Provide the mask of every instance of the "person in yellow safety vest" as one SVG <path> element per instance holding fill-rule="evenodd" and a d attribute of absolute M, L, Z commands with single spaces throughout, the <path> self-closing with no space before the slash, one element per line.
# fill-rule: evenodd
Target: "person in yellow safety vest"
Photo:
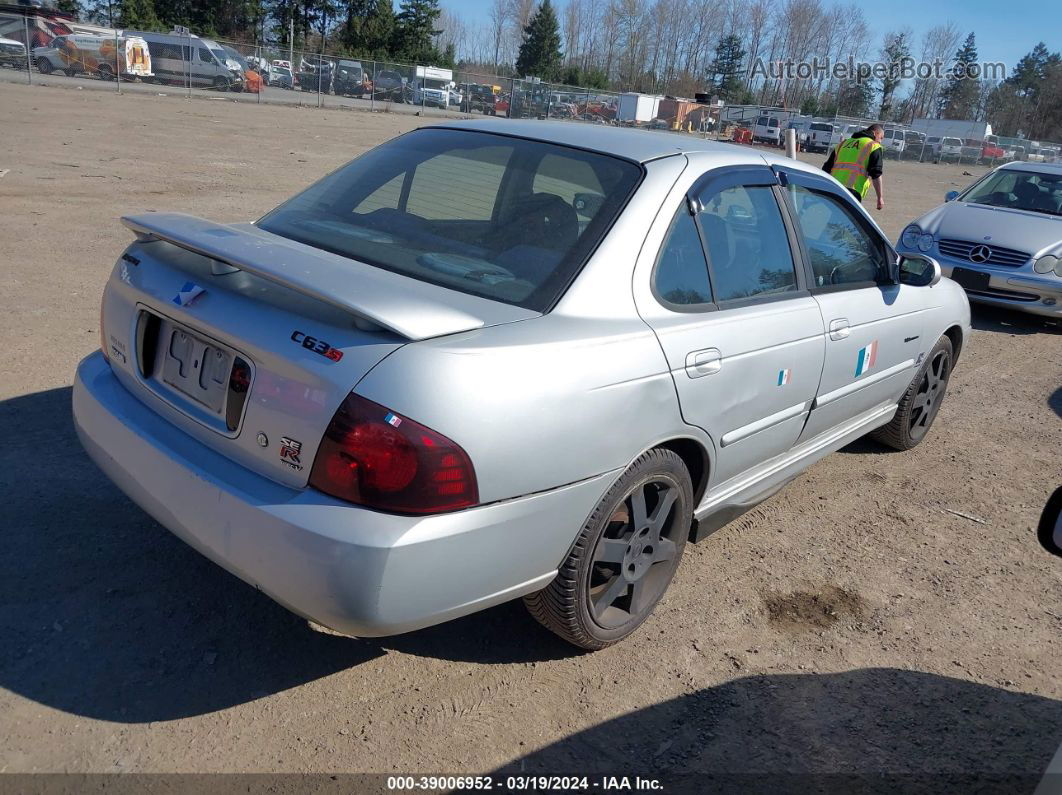
<path fill-rule="evenodd" d="M 881 145 L 884 135 L 883 127 L 879 124 L 873 124 L 866 129 L 855 133 L 849 138 L 839 143 L 831 153 L 823 166 L 823 170 L 829 173 L 852 192 L 861 203 L 872 183 L 877 197 L 877 210 L 884 209 L 884 192 L 882 179 L 883 167 L 883 150 Z"/>

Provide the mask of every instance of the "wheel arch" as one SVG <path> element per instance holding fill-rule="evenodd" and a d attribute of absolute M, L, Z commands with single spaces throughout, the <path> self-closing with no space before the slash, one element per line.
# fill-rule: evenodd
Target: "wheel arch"
<path fill-rule="evenodd" d="M 707 488 L 711 464 L 710 456 L 706 448 L 698 441 L 689 437 L 676 437 L 657 443 L 652 449 L 666 449 L 672 451 L 682 459 L 690 474 L 694 492 L 694 511 L 700 503 Z"/>
<path fill-rule="evenodd" d="M 953 325 L 945 330 L 944 335 L 948 337 L 952 344 L 953 352 L 953 363 L 958 360 L 964 342 L 962 328 L 957 325 Z"/>

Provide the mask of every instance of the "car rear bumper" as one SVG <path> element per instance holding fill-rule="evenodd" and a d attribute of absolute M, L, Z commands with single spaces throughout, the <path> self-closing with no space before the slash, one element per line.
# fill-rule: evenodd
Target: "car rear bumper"
<path fill-rule="evenodd" d="M 364 636 L 392 635 L 439 623 L 539 590 L 551 581 L 585 519 L 618 473 L 607 473 L 551 491 L 458 512 L 428 517 L 395 516 L 349 505 L 311 489 L 291 489 L 249 471 L 198 442 L 144 406 L 119 383 L 98 351 L 80 362 L 73 388 L 73 414 L 78 435 L 91 458 L 123 492 L 165 527 L 200 552 L 294 612 L 343 633 Z"/>
<path fill-rule="evenodd" d="M 945 256 L 934 250 L 933 254 L 939 261 L 943 275 L 951 278 L 954 267 L 958 267 L 989 274 L 989 284 L 986 291 L 965 289 L 970 302 L 1004 307 L 1045 317 L 1058 319 L 1062 317 L 1062 279 L 1052 274 L 1037 274 L 1028 270 L 978 265 L 969 261 Z M 919 252 L 904 249 L 901 245 L 898 249 L 899 254 Z"/>

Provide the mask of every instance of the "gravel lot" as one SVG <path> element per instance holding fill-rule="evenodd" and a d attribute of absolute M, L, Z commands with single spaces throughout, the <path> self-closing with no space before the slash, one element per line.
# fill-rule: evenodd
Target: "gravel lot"
<path fill-rule="evenodd" d="M 862 441 L 826 459 L 750 514 L 689 549 L 659 613 L 629 641 L 594 655 L 577 654 L 533 622 L 518 602 L 408 636 L 360 641 L 318 632 L 169 535 L 112 487 L 80 449 L 70 421 L 70 384 L 77 361 L 98 346 L 98 302 L 105 278 L 129 236 L 118 216 L 151 209 L 190 212 L 223 221 L 251 219 L 365 149 L 421 122 L 405 115 L 212 102 L 0 83 L 0 236 L 5 376 L 0 382 L 1 495 L 9 511 L 0 561 L 0 771 L 251 772 L 653 772 L 682 789 L 704 787 L 703 777 L 739 772 L 899 774 L 901 784 L 953 789 L 940 775 L 1029 776 L 1010 789 L 1031 789 L 1062 739 L 1062 563 L 1037 547 L 1034 528 L 1044 502 L 1062 479 L 1062 334 L 1019 315 L 979 311 L 933 433 L 919 449 L 900 455 Z M 963 167 L 888 163 L 886 211 L 874 215 L 893 239 L 904 224 L 971 179 Z"/>

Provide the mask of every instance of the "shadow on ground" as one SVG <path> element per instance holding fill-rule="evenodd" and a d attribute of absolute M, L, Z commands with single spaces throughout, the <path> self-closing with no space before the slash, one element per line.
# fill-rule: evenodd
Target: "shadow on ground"
<path fill-rule="evenodd" d="M 1060 387 L 1050 395 L 1047 402 L 1049 406 L 1058 416 L 1062 417 L 1062 387 Z"/>
<path fill-rule="evenodd" d="M 0 686 L 54 708 L 89 717 L 124 722 L 167 720 L 215 711 L 289 689 L 379 657 L 391 648 L 414 654 L 487 663 L 540 660 L 573 654 L 573 650 L 534 623 L 517 602 L 436 628 L 395 638 L 364 641 L 316 632 L 300 619 L 173 537 L 114 487 L 83 452 L 72 424 L 69 387 L 14 398 L 0 404 L 0 425 L 8 442 L 0 451 L 0 497 L 9 515 L 0 562 Z"/>
<path fill-rule="evenodd" d="M 871 668 L 823 675 L 766 675 L 743 678 L 654 705 L 584 730 L 518 759 L 498 770 L 498 774 L 603 774 L 657 777 L 666 783 L 668 793 L 689 792 L 1033 792 L 1062 738 L 1062 702 L 937 675 L 904 670 Z"/>
<path fill-rule="evenodd" d="M 998 307 L 976 304 L 971 304 L 971 324 L 975 330 L 999 332 L 1015 335 L 1044 334 L 1062 334 L 1062 326 L 1057 322 L 1048 320 L 1042 317 Z"/>

